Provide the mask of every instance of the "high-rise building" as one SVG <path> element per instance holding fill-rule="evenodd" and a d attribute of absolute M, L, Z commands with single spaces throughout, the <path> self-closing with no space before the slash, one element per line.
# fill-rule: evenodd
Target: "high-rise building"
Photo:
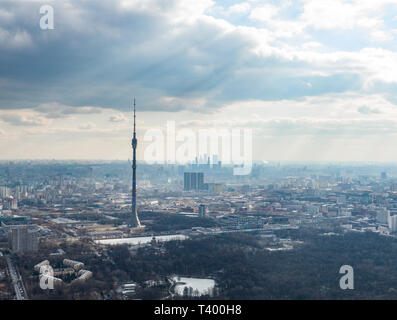
<path fill-rule="evenodd" d="M 223 191 L 223 184 L 221 183 L 205 183 L 203 187 L 204 190 L 206 190 L 211 193 L 219 193 Z"/>
<path fill-rule="evenodd" d="M 11 193 L 9 188 L 5 186 L 0 186 L 0 197 L 4 198 L 10 196 Z"/>
<path fill-rule="evenodd" d="M 388 226 L 391 232 L 396 232 L 397 230 L 397 215 L 393 215 L 393 216 L 388 215 Z"/>
<path fill-rule="evenodd" d="M 387 225 L 388 223 L 388 218 L 390 215 L 390 211 L 385 208 L 380 208 L 382 209 L 377 210 L 376 215 L 376 219 L 378 223 Z"/>
<path fill-rule="evenodd" d="M 190 190 L 190 185 L 191 185 L 190 181 L 191 177 L 190 173 L 186 172 L 184 174 L 184 190 L 186 191 Z"/>
<path fill-rule="evenodd" d="M 196 189 L 199 190 L 203 190 L 204 182 L 204 173 L 200 172 L 198 173 L 197 174 L 197 182 Z"/>
<path fill-rule="evenodd" d="M 204 173 L 202 172 L 185 172 L 184 175 L 184 189 L 185 191 L 194 190 L 198 191 L 199 190 L 203 190 L 204 184 Z"/>
<path fill-rule="evenodd" d="M 13 210 L 17 210 L 18 208 L 18 200 L 12 197 L 12 199 L 10 199 L 11 205 L 11 209 Z"/>
<path fill-rule="evenodd" d="M 203 218 L 206 217 L 206 206 L 202 204 L 200 204 L 198 209 L 199 213 L 199 217 Z"/>
<path fill-rule="evenodd" d="M 15 253 L 23 253 L 36 252 L 38 249 L 38 238 L 37 231 L 28 229 L 28 226 L 22 225 L 18 225 L 16 226 L 11 226 L 9 230 L 8 236 L 9 246 L 11 250 Z"/>
<path fill-rule="evenodd" d="M 218 155 L 216 154 L 215 153 L 212 157 L 212 163 L 213 165 L 217 165 L 218 163 Z"/>

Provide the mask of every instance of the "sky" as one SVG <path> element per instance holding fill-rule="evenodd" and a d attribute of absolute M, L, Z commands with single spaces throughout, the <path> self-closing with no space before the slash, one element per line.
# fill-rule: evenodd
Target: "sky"
<path fill-rule="evenodd" d="M 145 133 L 151 129 L 165 130 L 167 121 L 175 121 L 177 129 L 213 128 L 230 130 L 236 128 L 253 130 L 253 160 L 328 161 L 397 161 L 397 0 L 280 0 L 276 1 L 194 0 L 66 0 L 60 1 L 42 0 L 0 0 L 0 159 L 131 159 L 131 108 L 133 97 L 137 100 L 138 120 L 138 159 L 143 159 L 143 153 L 148 144 L 143 142 Z M 40 24 L 42 4 L 54 7 L 54 30 L 41 30 Z"/>

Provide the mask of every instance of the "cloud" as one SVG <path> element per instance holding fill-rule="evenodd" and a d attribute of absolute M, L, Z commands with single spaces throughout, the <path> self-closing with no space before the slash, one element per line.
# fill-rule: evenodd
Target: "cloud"
<path fill-rule="evenodd" d="M 3 1 L 0 11 L 0 118 L 7 128 L 7 134 L 21 135 L 20 129 L 11 126 L 25 126 L 43 140 L 50 139 L 48 131 L 79 136 L 94 136 L 94 132 L 121 135 L 127 118 L 122 112 L 129 112 L 134 96 L 137 100 L 137 108 L 148 126 L 156 127 L 165 118 L 175 117 L 184 121 L 198 118 L 203 120 L 214 117 L 252 127 L 267 134 L 330 135 L 341 136 L 344 132 L 379 135 L 393 133 L 394 123 L 389 121 L 397 116 L 397 56 L 394 41 L 396 34 L 395 22 L 391 17 L 397 14 L 396 0 L 372 0 L 233 1 L 153 0 L 51 1 L 55 11 L 55 30 L 40 30 L 39 25 L 39 7 L 49 1 Z M 120 131 L 113 134 L 110 127 L 120 127 Z M 359 125 L 368 126 L 368 130 L 360 129 Z"/>
<path fill-rule="evenodd" d="M 17 31 L 14 33 L 0 28 L 0 44 L 3 48 L 8 49 L 24 49 L 24 48 L 33 46 L 33 42 L 31 36 L 28 32 L 24 31 Z"/>
<path fill-rule="evenodd" d="M 370 33 L 370 37 L 372 41 L 379 42 L 390 41 L 394 40 L 394 37 L 391 32 L 381 31 L 383 30 L 378 30 Z"/>
<path fill-rule="evenodd" d="M 114 122 L 116 123 L 120 122 L 124 122 L 128 121 L 127 116 L 126 118 L 123 114 L 120 113 L 112 115 L 109 119 L 110 122 Z"/>
<path fill-rule="evenodd" d="M 240 3 L 230 6 L 227 11 L 228 14 L 241 14 L 248 13 L 251 7 L 249 3 L 245 2 L 244 3 Z"/>
<path fill-rule="evenodd" d="M 103 110 L 102 108 L 89 106 L 69 106 L 60 104 L 56 102 L 51 103 L 44 103 L 37 106 L 34 110 L 41 113 L 45 115 L 45 117 L 53 119 L 69 117 L 73 115 L 77 115 L 100 114 Z"/>
<path fill-rule="evenodd" d="M 377 108 L 372 108 L 365 106 L 361 106 L 363 107 L 358 108 L 358 112 L 362 114 L 378 114 L 382 112 Z"/>
<path fill-rule="evenodd" d="M 223 128 L 230 130 L 236 128 L 244 129 L 251 128 L 257 137 L 270 136 L 277 140 L 281 136 L 334 136 L 338 137 L 347 136 L 351 137 L 370 136 L 382 136 L 396 133 L 397 106 L 380 95 L 376 94 L 370 94 L 364 95 L 350 92 L 308 97 L 301 99 L 287 99 L 276 101 L 264 101 L 260 100 L 244 101 L 237 101 L 227 105 L 212 116 L 202 117 L 198 120 L 186 120 L 176 124 L 178 126 L 196 129 Z"/>
<path fill-rule="evenodd" d="M 267 100 L 363 89 L 367 90 L 375 82 L 396 82 L 397 68 L 393 51 L 384 49 L 375 53 L 368 48 L 353 52 L 333 51 L 326 47 L 326 39 L 319 42 L 309 36 L 307 28 L 330 29 L 333 25 L 316 18 L 315 13 L 325 8 L 313 1 L 305 1 L 298 14 L 290 18 L 288 13 L 294 5 L 283 2 L 278 6 L 268 4 L 238 3 L 225 10 L 245 11 L 250 8 L 251 20 L 262 22 L 266 20 L 267 26 L 248 24 L 249 19 L 239 22 L 211 16 L 210 11 L 216 4 L 211 1 L 189 1 L 175 0 L 166 4 L 159 0 L 141 1 L 125 1 L 119 0 L 96 3 L 88 1 L 68 1 L 53 4 L 56 14 L 56 30 L 41 31 L 37 26 L 37 8 L 43 2 L 26 2 L 24 6 L 8 2 L 3 9 L 14 14 L 8 23 L 0 22 L 0 28 L 10 36 L 24 31 L 31 39 L 33 49 L 22 51 L 0 48 L 1 72 L 8 84 L 4 95 L 0 96 L 0 108 L 24 108 L 34 105 L 46 105 L 56 101 L 60 105 L 75 107 L 88 106 L 129 110 L 132 93 L 137 97 L 141 110 L 161 111 L 168 107 L 168 111 L 178 112 L 192 107 L 187 101 L 206 101 L 203 113 L 209 108 L 220 108 L 227 102 L 241 94 L 245 99 L 262 99 Z M 361 7 L 352 28 L 371 24 L 362 22 L 365 15 L 376 15 L 387 2 L 383 1 L 381 6 L 376 4 L 373 12 L 365 6 L 354 1 L 354 8 Z M 289 43 L 283 37 L 292 32 L 305 32 L 302 43 Z M 163 97 L 172 97 L 184 103 L 167 103 Z M 57 111 L 47 115 L 54 117 L 66 114 L 68 109 L 64 113 Z M 343 9 L 347 4 L 338 0 L 337 8 Z M 353 14 L 354 10 L 350 10 L 346 15 Z M 201 104 L 193 103 L 199 109 Z M 382 32 L 380 28 L 372 32 Z M 344 20 L 351 21 L 348 15 Z M 24 68 L 17 67 L 23 63 Z"/>
<path fill-rule="evenodd" d="M 209 107 L 207 100 L 204 98 L 183 98 L 168 96 L 164 96 L 159 98 L 156 102 L 156 104 L 161 110 L 169 112 L 173 112 L 178 110 L 182 110 L 187 108 L 191 111 L 202 112 Z"/>
<path fill-rule="evenodd" d="M 1 9 L 0 7 L 0 17 L 1 21 L 8 22 L 12 21 L 14 18 L 14 17 L 13 13 L 8 11 L 4 9 Z"/>
<path fill-rule="evenodd" d="M 97 126 L 94 123 L 90 122 L 79 126 L 78 128 L 82 130 L 90 130 L 95 128 Z"/>
<path fill-rule="evenodd" d="M 242 120 L 206 121 L 187 121 L 181 124 L 181 127 L 208 129 L 212 128 L 243 129 L 253 129 L 254 134 L 259 137 L 265 135 L 273 137 L 278 136 L 342 136 L 355 136 L 360 137 L 368 135 L 391 134 L 397 134 L 397 120 L 375 119 L 336 119 L 296 118 L 275 118 L 271 119 L 260 119 L 252 120 L 246 119 Z"/>
<path fill-rule="evenodd" d="M 304 23 L 308 26 L 312 26 L 318 29 L 334 29 L 338 28 L 345 29 L 351 29 L 356 27 L 363 28 L 375 28 L 383 26 L 383 21 L 377 14 L 380 9 L 388 3 L 394 3 L 391 1 L 380 1 L 376 4 L 369 5 L 367 1 L 362 1 L 330 0 L 320 1 L 310 0 L 305 3 L 303 12 L 301 18 Z"/>
<path fill-rule="evenodd" d="M 272 18 L 278 14 L 280 9 L 276 6 L 268 4 L 262 5 L 264 6 L 254 8 L 251 12 L 249 18 L 266 22 L 271 20 Z"/>
<path fill-rule="evenodd" d="M 0 115 L 0 119 L 5 122 L 12 125 L 17 126 L 45 126 L 51 124 L 51 120 L 41 116 L 38 116 L 32 113 L 27 113 L 29 114 L 8 114 Z"/>

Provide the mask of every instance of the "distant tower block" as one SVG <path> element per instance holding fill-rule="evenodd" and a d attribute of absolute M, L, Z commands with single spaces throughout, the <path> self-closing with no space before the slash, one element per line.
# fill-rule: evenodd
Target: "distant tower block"
<path fill-rule="evenodd" d="M 382 172 L 381 175 L 381 179 L 384 179 L 382 180 L 387 179 L 387 172 Z"/>
<path fill-rule="evenodd" d="M 141 227 L 140 221 L 138 217 L 137 207 L 136 204 L 136 150 L 137 146 L 136 129 L 136 115 L 135 98 L 134 101 L 134 117 L 132 145 L 133 153 L 132 172 L 133 170 L 132 181 L 132 223 L 134 227 Z"/>
<path fill-rule="evenodd" d="M 206 206 L 202 204 L 200 204 L 199 207 L 198 212 L 199 210 L 199 217 L 205 218 L 207 214 Z"/>

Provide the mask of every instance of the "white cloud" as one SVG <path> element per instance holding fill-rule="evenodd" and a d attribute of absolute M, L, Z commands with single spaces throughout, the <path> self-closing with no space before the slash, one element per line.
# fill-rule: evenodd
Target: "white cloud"
<path fill-rule="evenodd" d="M 374 41 L 378 42 L 378 41 L 382 42 L 387 41 L 391 41 L 395 39 L 391 33 L 380 30 L 378 30 L 370 33 L 370 37 L 372 41 Z"/>
<path fill-rule="evenodd" d="M 34 110 L 43 114 L 48 118 L 62 118 L 69 117 L 74 115 L 95 114 L 101 113 L 104 109 L 102 108 L 90 106 L 69 106 L 61 104 L 57 102 L 51 102 L 49 103 L 43 103 L 38 105 Z"/>
<path fill-rule="evenodd" d="M 9 30 L 2 29 L 0 26 L 0 44 L 3 48 L 20 49 L 31 47 L 33 46 L 33 42 L 31 36 L 28 32 L 24 31 L 17 31 L 14 33 L 7 31 Z"/>
<path fill-rule="evenodd" d="M 362 113 L 363 114 L 378 114 L 382 112 L 377 108 L 372 108 L 365 106 L 363 106 L 358 108 L 358 112 Z"/>
<path fill-rule="evenodd" d="M 14 15 L 10 12 L 4 9 L 0 8 L 0 20 L 4 22 L 9 22 L 14 19 Z"/>
<path fill-rule="evenodd" d="M 373 41 L 388 41 L 392 40 L 390 33 L 385 30 L 386 26 L 383 16 L 383 10 L 388 5 L 397 5 L 394 0 L 373 1 L 347 0 L 302 0 L 301 13 L 294 19 L 282 18 L 282 12 L 291 7 L 292 2 L 281 2 L 278 6 L 267 4 L 255 6 L 252 10 L 250 16 L 252 20 L 260 21 L 264 23 L 280 38 L 289 38 L 296 35 L 310 37 L 310 33 L 307 28 L 312 28 L 316 30 L 349 30 L 362 29 L 366 31 Z"/>
<path fill-rule="evenodd" d="M 45 126 L 51 124 L 51 120 L 33 113 L 31 112 L 8 113 L 10 112 L 0 115 L 0 119 L 4 122 L 5 122 L 14 126 Z"/>
<path fill-rule="evenodd" d="M 236 4 L 229 7 L 227 11 L 230 14 L 242 14 L 247 13 L 249 12 L 251 7 L 249 3 L 245 2 L 237 4 Z"/>
<path fill-rule="evenodd" d="M 37 2 L 23 6 L 8 1 L 0 11 L 0 59 L 2 66 L 0 105 L 2 123 L 7 129 L 7 135 L 20 135 L 20 126 L 24 125 L 44 141 L 56 132 L 83 145 L 74 135 L 93 138 L 95 132 L 121 139 L 130 132 L 127 128 L 128 119 L 123 113 L 131 104 L 131 95 L 137 95 L 139 112 L 150 111 L 150 115 L 142 114 L 149 126 L 158 126 L 165 119 L 177 117 L 183 121 L 199 117 L 215 126 L 230 125 L 252 126 L 274 138 L 272 143 L 284 145 L 277 135 L 318 136 L 378 136 L 394 134 L 397 107 L 390 101 L 396 101 L 397 61 L 393 38 L 396 32 L 385 19 L 396 0 L 362 1 L 327 0 L 277 1 L 254 1 L 242 2 L 224 7 L 214 1 L 106 0 L 97 3 L 90 1 L 73 1 L 55 2 L 56 28 L 52 33 L 37 31 L 38 22 L 32 18 L 32 11 L 37 15 Z M 297 144 L 305 145 L 303 137 Z"/>
<path fill-rule="evenodd" d="M 120 113 L 112 115 L 109 119 L 110 122 L 123 122 L 128 121 L 128 118 L 124 115 Z"/>
<path fill-rule="evenodd" d="M 90 130 L 95 128 L 97 126 L 94 123 L 90 122 L 86 123 L 85 123 L 79 126 L 79 129 L 84 130 Z"/>
<path fill-rule="evenodd" d="M 251 12 L 250 16 L 249 17 L 254 20 L 264 21 L 265 22 L 270 21 L 273 17 L 277 15 L 279 11 L 279 8 L 273 5 L 267 4 L 266 4 L 259 7 L 254 8 Z"/>
<path fill-rule="evenodd" d="M 209 9 L 214 6 L 214 2 L 210 0 L 202 0 L 198 1 L 194 0 L 172 1 L 144 0 L 119 0 L 116 4 L 121 11 L 127 11 L 148 13 L 162 15 L 170 19 L 172 23 L 191 22 L 204 14 Z"/>
<path fill-rule="evenodd" d="M 328 0 L 317 1 L 315 0 L 307 0 L 304 6 L 304 11 L 300 18 L 306 26 L 312 26 L 318 29 L 351 29 L 356 27 L 369 28 L 376 28 L 384 25 L 381 18 L 375 15 L 383 4 L 376 4 L 371 6 L 365 1 Z M 383 3 L 384 6 L 385 1 Z"/>

